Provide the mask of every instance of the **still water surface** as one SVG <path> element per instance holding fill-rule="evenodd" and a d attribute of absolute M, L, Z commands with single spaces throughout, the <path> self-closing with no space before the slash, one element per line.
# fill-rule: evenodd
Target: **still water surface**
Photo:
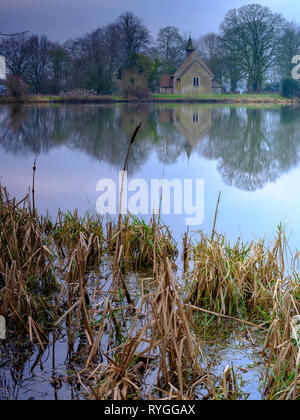
<path fill-rule="evenodd" d="M 216 203 L 219 191 L 223 193 L 217 226 L 232 241 L 241 236 L 247 241 L 257 238 L 272 238 L 278 224 L 282 222 L 286 223 L 293 248 L 300 248 L 300 200 L 298 194 L 300 179 L 300 108 L 263 109 L 219 107 L 212 107 L 196 105 L 160 105 L 140 104 L 136 105 L 84 106 L 42 106 L 0 107 L 0 171 L 1 183 L 7 186 L 11 193 L 22 199 L 31 185 L 33 160 L 37 154 L 36 199 L 39 211 L 55 216 L 58 209 L 84 212 L 88 209 L 94 210 L 99 193 L 95 190 L 99 178 L 118 179 L 118 173 L 123 167 L 131 135 L 137 123 L 143 120 L 143 125 L 129 159 L 128 173 L 129 179 L 142 178 L 149 183 L 152 178 L 204 179 L 205 185 L 205 211 L 204 224 L 198 227 L 207 232 L 212 228 Z M 85 397 L 77 387 L 66 382 L 59 391 L 51 387 L 51 349 L 41 356 L 37 347 L 21 343 L 17 340 L 0 345 L 0 399 L 80 399 Z M 248 369 L 249 365 L 255 366 L 245 379 L 244 391 L 253 399 L 262 397 L 258 391 L 259 375 L 255 370 L 257 361 L 252 348 L 245 348 L 235 336 L 230 338 L 229 343 L 219 361 L 221 368 L 214 373 L 221 373 L 228 363 Z M 66 361 L 66 343 L 62 340 L 57 343 L 56 366 L 57 375 L 64 378 L 75 368 Z M 164 217 L 178 241 L 186 229 L 185 216 L 170 215 Z"/>
<path fill-rule="evenodd" d="M 223 192 L 217 226 L 219 231 L 224 232 L 231 241 L 240 236 L 246 241 L 266 237 L 271 240 L 278 224 L 284 222 L 287 226 L 293 248 L 300 248 L 300 200 L 298 194 L 300 175 L 300 108 L 267 109 L 211 107 L 196 104 L 186 105 L 123 104 L 104 106 L 40 106 L 0 107 L 0 171 L 1 183 L 7 186 L 10 192 L 20 198 L 25 195 L 32 182 L 32 165 L 36 154 L 38 168 L 36 177 L 37 205 L 40 212 L 55 216 L 58 208 L 71 211 L 77 209 L 83 214 L 88 208 L 94 210 L 99 193 L 95 189 L 100 178 L 111 178 L 117 181 L 119 172 L 123 167 L 131 135 L 137 123 L 143 120 L 143 125 L 129 159 L 128 173 L 129 179 L 142 178 L 150 184 L 152 178 L 182 179 L 203 179 L 205 183 L 205 212 L 204 223 L 198 227 L 207 232 L 212 228 L 215 208 L 219 191 Z M 178 240 L 186 229 L 186 215 L 164 216 L 164 221 L 169 224 Z"/>

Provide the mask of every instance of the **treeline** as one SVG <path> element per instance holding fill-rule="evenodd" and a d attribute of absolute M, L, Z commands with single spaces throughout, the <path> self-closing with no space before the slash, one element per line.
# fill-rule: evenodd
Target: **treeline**
<path fill-rule="evenodd" d="M 11 90 L 29 87 L 31 93 L 58 94 L 79 89 L 101 94 L 111 94 L 120 92 L 125 95 L 144 96 L 159 90 L 159 75 L 167 73 L 173 73 L 184 59 L 188 38 L 186 34 L 181 34 L 177 28 L 170 26 L 161 29 L 155 40 L 140 18 L 129 12 L 125 12 L 116 21 L 75 39 L 70 40 L 62 44 L 52 42 L 45 36 L 29 35 L 25 34 L 1 39 L 0 54 L 5 57 L 10 75 Z M 281 79 L 291 78 L 293 65 L 292 58 L 300 52 L 300 28 L 296 23 L 287 21 L 280 15 L 273 13 L 269 8 L 251 4 L 238 9 L 230 10 L 226 15 L 218 33 L 211 33 L 193 40 L 196 49 L 215 75 L 216 80 L 222 84 L 224 91 L 236 92 L 239 88 L 255 94 L 264 90 L 279 91 Z"/>

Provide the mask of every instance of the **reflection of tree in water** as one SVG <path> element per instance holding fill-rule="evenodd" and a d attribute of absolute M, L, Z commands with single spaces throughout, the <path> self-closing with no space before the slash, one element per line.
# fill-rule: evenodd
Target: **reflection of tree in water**
<path fill-rule="evenodd" d="M 215 122 L 207 139 L 197 146 L 197 152 L 204 157 L 218 160 L 218 168 L 225 182 L 240 189 L 251 191 L 262 188 L 269 182 L 273 182 L 299 162 L 299 138 L 297 134 L 297 126 L 299 129 L 300 115 L 299 111 L 287 110 L 275 111 L 256 109 L 224 109 L 219 118 Z M 294 113 L 293 117 L 288 122 L 287 115 Z"/>
<path fill-rule="evenodd" d="M 50 347 L 43 351 L 38 345 L 34 345 L 25 340 L 23 341 L 21 337 L 13 336 L 9 336 L 7 340 L 1 342 L 0 351 L 0 400 L 21 400 L 35 398 L 48 398 L 53 395 L 53 399 L 58 399 L 58 392 L 61 390 L 51 384 L 52 375 L 62 378 L 65 372 L 74 371 L 81 368 L 80 364 L 76 364 L 72 358 L 66 357 L 64 364 L 57 365 L 54 372 L 52 368 L 52 357 L 50 357 Z M 78 387 L 77 381 L 70 380 L 66 383 L 62 382 L 62 391 L 68 399 L 77 400 L 82 399 L 82 394 Z M 78 339 L 78 346 L 75 354 L 80 354 L 82 347 L 82 336 L 85 340 L 85 334 L 81 334 Z M 62 351 L 61 341 L 57 354 L 58 358 Z M 66 352 L 67 350 L 67 344 L 65 343 Z"/>
<path fill-rule="evenodd" d="M 128 166 L 128 170 L 131 175 L 140 169 L 154 150 L 156 152 L 160 161 L 167 164 L 175 163 L 184 148 L 184 140 L 171 123 L 166 126 L 158 124 L 159 110 L 152 110 L 148 104 L 127 104 L 120 106 L 98 106 L 22 107 L 7 107 L 0 112 L 0 118 L 2 122 L 0 130 L 0 143 L 6 152 L 24 156 L 31 154 L 47 153 L 53 148 L 63 145 L 73 150 L 85 151 L 88 155 L 99 161 L 106 162 L 121 170 L 123 167 L 131 136 L 137 124 L 142 120 L 143 124 L 130 155 Z"/>
<path fill-rule="evenodd" d="M 134 108 L 124 107 L 121 112 L 119 107 L 92 107 L 61 106 L 59 107 L 5 107 L 0 112 L 0 119 L 2 123 L 0 129 L 0 143 L 6 152 L 24 156 L 31 154 L 47 153 L 53 148 L 63 144 L 70 149 L 84 151 L 89 155 L 98 160 L 107 162 L 122 170 L 130 140 L 131 135 L 137 123 L 143 119 L 143 129 L 132 151 L 127 168 L 131 173 L 139 169 L 146 160 L 151 151 L 150 142 L 144 142 L 143 139 L 152 134 L 156 129 L 156 124 L 150 124 L 148 117 L 149 109 L 139 106 Z"/>
<path fill-rule="evenodd" d="M 0 141 L 2 146 L 5 151 L 18 155 L 25 155 L 36 153 L 47 152 L 50 148 L 49 144 L 48 131 L 44 126 L 44 119 L 42 110 L 38 108 L 33 109 L 25 107 L 16 106 L 8 108 L 2 109 L 2 122 L 0 130 Z"/>
<path fill-rule="evenodd" d="M 124 168 L 123 167 L 132 134 L 139 121 L 144 121 L 143 126 L 143 130 L 140 131 L 139 136 L 131 153 L 128 163 L 128 171 L 130 174 L 140 169 L 148 158 L 151 152 L 151 147 L 145 147 L 144 139 L 151 135 L 151 126 L 147 118 L 149 110 L 142 107 L 136 107 L 132 109 L 126 105 L 125 107 L 107 107 L 101 108 L 97 107 L 75 108 L 76 116 L 72 113 L 72 131 L 66 144 L 69 148 L 84 151 L 90 156 L 99 161 L 107 162 L 120 170 Z"/>
<path fill-rule="evenodd" d="M 148 104 L 122 104 L 124 105 L 82 106 L 38 106 L 4 107 L 0 108 L 0 144 L 6 152 L 24 156 L 30 154 L 48 153 L 51 149 L 63 145 L 69 149 L 82 151 L 101 162 L 106 162 L 118 169 L 122 170 L 131 135 L 140 120 L 143 124 L 131 153 L 128 168 L 130 174 L 136 173 L 154 152 L 160 162 L 169 165 L 175 164 L 180 156 L 190 154 L 184 136 L 174 126 L 174 108 L 161 106 L 152 107 Z M 283 108 L 279 111 L 275 110 L 223 108 L 215 116 L 212 110 L 213 126 L 205 137 L 201 138 L 194 149 L 199 155 L 209 159 L 218 161 L 218 169 L 226 183 L 241 189 L 250 191 L 261 188 L 269 182 L 273 182 L 290 169 L 298 164 L 300 159 L 299 152 L 300 137 L 298 133 L 300 121 L 300 110 L 296 108 Z"/>
<path fill-rule="evenodd" d="M 159 125 L 159 135 L 155 144 L 155 148 L 159 161 L 164 164 L 169 165 L 176 164 L 179 157 L 183 154 L 185 145 L 185 140 L 179 132 L 175 128 L 174 124 L 170 124 L 166 125 Z"/>
<path fill-rule="evenodd" d="M 28 362 L 33 353 L 33 346 L 30 344 L 26 345 L 22 344 L 18 341 L 12 342 L 8 346 L 4 341 L 0 347 L 0 358 L 1 362 L 0 377 L 0 400 L 14 399 L 14 400 L 18 399 L 19 393 L 23 383 L 25 366 Z"/>

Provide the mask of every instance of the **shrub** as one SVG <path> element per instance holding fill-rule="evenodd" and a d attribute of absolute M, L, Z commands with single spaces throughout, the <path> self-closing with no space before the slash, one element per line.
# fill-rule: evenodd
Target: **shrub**
<path fill-rule="evenodd" d="M 60 92 L 61 97 L 62 96 L 69 97 L 81 97 L 96 96 L 98 95 L 96 91 L 94 90 L 90 90 L 82 89 L 76 88 L 78 89 L 74 89 L 67 92 Z"/>
<path fill-rule="evenodd" d="M 128 70 L 124 71 L 121 80 L 121 91 L 124 97 L 127 98 L 129 97 L 144 98 L 149 96 L 149 90 L 147 81 L 146 77 L 142 74 Z"/>
<path fill-rule="evenodd" d="M 19 76 L 15 75 L 9 75 L 7 78 L 6 85 L 10 92 L 12 96 L 16 98 L 17 99 L 19 99 L 27 94 L 28 90 L 28 86 Z"/>
<path fill-rule="evenodd" d="M 300 90 L 298 82 L 295 80 L 290 78 L 286 78 L 282 80 L 281 87 L 281 95 L 284 97 L 289 98 L 296 97 L 300 97 Z"/>
<path fill-rule="evenodd" d="M 276 93 L 280 92 L 281 88 L 281 86 L 280 82 L 275 82 L 271 83 L 267 83 L 264 87 L 263 92 L 266 93 Z"/>

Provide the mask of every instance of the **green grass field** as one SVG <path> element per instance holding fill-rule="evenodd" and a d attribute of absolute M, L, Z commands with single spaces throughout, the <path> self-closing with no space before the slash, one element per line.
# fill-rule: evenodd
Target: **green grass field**
<path fill-rule="evenodd" d="M 226 101 L 228 100 L 243 101 L 289 101 L 288 99 L 283 97 L 279 94 L 245 94 L 241 95 L 237 94 L 213 94 L 191 95 L 162 95 L 158 94 L 153 96 L 154 99 L 171 100 L 191 100 L 196 101 L 194 100 L 206 101 L 204 100 L 213 101 Z"/>
<path fill-rule="evenodd" d="M 265 103 L 272 104 L 291 104 L 297 102 L 297 100 L 284 98 L 279 94 L 245 94 L 241 95 L 237 94 L 222 94 L 216 95 L 212 94 L 194 95 L 166 95 L 157 94 L 146 98 L 125 98 L 116 95 L 80 96 L 45 95 L 29 95 L 18 100 L 12 97 L 0 97 L 0 104 L 15 103 L 90 103 L 141 102 L 195 102 L 200 103 L 241 104 L 261 104 Z"/>

